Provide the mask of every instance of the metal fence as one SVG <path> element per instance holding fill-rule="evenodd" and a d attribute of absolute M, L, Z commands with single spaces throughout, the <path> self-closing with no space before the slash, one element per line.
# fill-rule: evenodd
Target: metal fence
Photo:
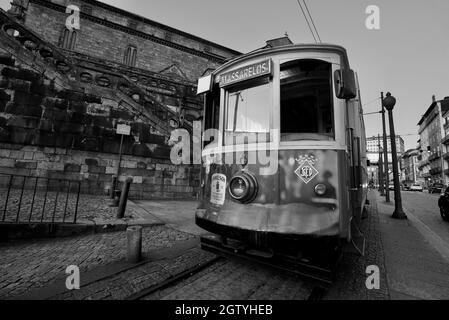
<path fill-rule="evenodd" d="M 77 223 L 78 206 L 80 198 L 81 182 L 72 180 L 56 179 L 50 178 L 0 174 L 0 212 L 1 222 L 13 222 L 18 223 L 22 222 L 35 223 Z"/>

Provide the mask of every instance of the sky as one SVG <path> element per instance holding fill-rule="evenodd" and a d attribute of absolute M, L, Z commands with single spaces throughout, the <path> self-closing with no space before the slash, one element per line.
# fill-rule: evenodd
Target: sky
<path fill-rule="evenodd" d="M 397 100 L 394 115 L 396 133 L 403 135 L 406 148 L 414 148 L 419 137 L 417 124 L 431 103 L 433 94 L 439 100 L 449 95 L 449 0 L 306 0 L 323 43 L 330 43 L 344 46 L 347 50 L 351 66 L 358 74 L 365 114 L 380 110 L 380 101 L 369 103 L 379 97 L 381 91 L 393 93 Z M 122 0 L 102 0 L 104 2 L 239 51 L 248 52 L 264 45 L 266 40 L 283 36 L 287 32 L 293 43 L 313 43 L 314 41 L 296 0 Z M 380 10 L 380 30 L 369 30 L 364 23 L 369 15 L 365 11 L 369 5 L 376 5 Z M 367 136 L 376 135 L 382 131 L 380 114 L 365 116 Z M 8 9 L 10 0 L 0 0 L 0 7 Z"/>

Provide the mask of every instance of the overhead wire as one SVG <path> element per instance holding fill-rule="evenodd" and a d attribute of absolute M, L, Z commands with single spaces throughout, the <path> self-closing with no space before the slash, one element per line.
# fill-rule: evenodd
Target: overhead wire
<path fill-rule="evenodd" d="M 311 21 L 314 28 L 316 34 L 320 43 L 322 42 L 317 29 L 312 16 L 309 10 L 305 0 L 303 0 L 304 4 Z"/>
<path fill-rule="evenodd" d="M 315 36 L 314 32 L 312 28 L 305 12 L 300 2 L 300 0 L 297 0 L 297 2 L 301 10 L 306 21 L 310 31 L 311 32 L 314 39 L 315 43 L 319 43 L 318 42 Z"/>
<path fill-rule="evenodd" d="M 377 99 L 373 99 L 373 100 L 362 105 L 362 107 L 364 107 L 373 103 L 376 102 L 382 98 L 380 97 L 375 98 Z"/>

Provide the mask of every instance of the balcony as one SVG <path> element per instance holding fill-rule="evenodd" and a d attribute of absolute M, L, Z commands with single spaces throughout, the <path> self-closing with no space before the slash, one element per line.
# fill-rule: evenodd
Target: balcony
<path fill-rule="evenodd" d="M 449 152 L 448 152 L 444 154 L 443 155 L 443 159 L 448 160 L 449 160 Z"/>
<path fill-rule="evenodd" d="M 449 145 L 449 134 L 445 136 L 441 141 L 442 144 Z"/>
<path fill-rule="evenodd" d="M 436 175 L 441 173 L 442 171 L 442 169 L 440 168 L 434 168 L 430 170 L 430 174 L 432 175 Z"/>
<path fill-rule="evenodd" d="M 438 152 L 436 153 L 435 153 L 430 156 L 429 156 L 428 160 L 431 162 L 436 160 L 440 158 L 440 153 Z"/>
<path fill-rule="evenodd" d="M 418 169 L 421 171 L 423 168 L 430 164 L 431 163 L 427 160 L 423 161 L 421 161 L 418 165 Z"/>
<path fill-rule="evenodd" d="M 445 122 L 443 126 L 444 130 L 445 130 L 449 129 L 449 122 Z"/>

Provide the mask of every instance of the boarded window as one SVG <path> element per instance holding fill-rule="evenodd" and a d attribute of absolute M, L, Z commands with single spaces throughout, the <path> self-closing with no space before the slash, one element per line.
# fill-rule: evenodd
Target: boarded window
<path fill-rule="evenodd" d="M 124 62 L 126 65 L 134 67 L 136 66 L 137 54 L 137 48 L 133 46 L 128 46 L 125 51 Z"/>
<path fill-rule="evenodd" d="M 77 38 L 77 32 L 73 30 L 73 31 L 67 30 L 69 29 L 64 29 L 63 33 L 62 46 L 64 49 L 73 50 L 75 49 Z"/>

